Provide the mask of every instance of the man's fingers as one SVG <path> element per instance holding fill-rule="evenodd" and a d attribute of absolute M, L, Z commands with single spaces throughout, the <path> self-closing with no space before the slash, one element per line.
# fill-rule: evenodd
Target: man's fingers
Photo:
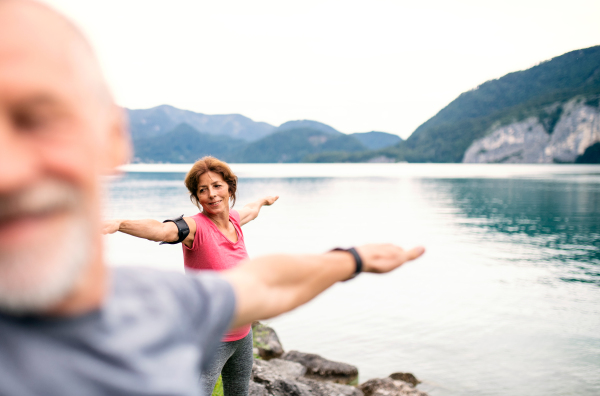
<path fill-rule="evenodd" d="M 425 252 L 425 248 L 421 246 L 419 246 L 405 252 L 407 262 L 408 261 L 413 260 L 419 257 Z"/>

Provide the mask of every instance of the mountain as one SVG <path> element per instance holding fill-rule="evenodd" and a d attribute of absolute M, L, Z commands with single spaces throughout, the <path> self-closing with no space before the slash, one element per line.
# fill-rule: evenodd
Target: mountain
<path fill-rule="evenodd" d="M 600 140 L 600 112 L 598 103 L 600 96 L 600 45 L 570 52 L 541 63 L 527 70 L 510 73 L 500 78 L 486 82 L 474 89 L 463 93 L 415 130 L 408 139 L 393 146 L 381 149 L 333 156 L 317 155 L 310 158 L 315 162 L 361 162 L 377 160 L 420 162 L 543 162 L 574 162 L 592 145 Z"/>
<path fill-rule="evenodd" d="M 328 158 L 392 145 L 401 139 L 395 135 L 379 132 L 358 133 L 350 135 L 343 134 L 330 126 L 316 121 L 308 120 L 289 121 L 276 128 L 264 123 L 256 123 L 248 118 L 238 115 L 205 115 L 175 108 L 171 106 L 163 105 L 151 109 L 139 110 L 128 110 L 133 137 L 134 149 L 134 162 L 147 162 L 180 163 L 193 162 L 205 155 L 211 155 L 232 162 L 289 162 L 312 161 L 311 156 L 327 153 Z M 251 140 L 232 137 L 234 136 L 252 137 Z"/>
<path fill-rule="evenodd" d="M 188 124 L 182 123 L 170 131 L 160 135 L 148 138 L 138 139 L 134 141 L 134 162 L 151 163 L 159 162 L 162 163 L 191 163 L 204 156 L 209 155 L 228 160 L 231 154 L 247 144 L 245 141 L 224 136 L 212 135 L 200 132 Z"/>
<path fill-rule="evenodd" d="M 419 162 L 561 162 L 594 161 L 598 149 L 586 151 L 600 141 L 600 45 L 570 52 L 541 63 L 527 70 L 510 73 L 498 79 L 487 81 L 474 89 L 463 93 L 415 130 L 407 140 L 381 132 L 371 132 L 346 135 L 325 124 L 309 120 L 288 121 L 277 128 L 266 123 L 255 122 L 241 115 L 207 115 L 179 109 L 166 105 L 144 110 L 128 110 L 137 159 L 168 162 L 187 162 L 205 152 L 236 162 L 380 162 L 398 161 Z M 184 136 L 191 139 L 193 148 L 185 148 Z M 177 129 L 181 124 L 186 124 L 187 128 Z"/>
<path fill-rule="evenodd" d="M 400 143 L 403 139 L 396 135 L 391 134 L 383 132 L 371 131 L 372 132 L 358 133 L 354 133 L 350 135 L 356 138 L 364 145 L 368 148 L 374 150 L 380 149 L 394 145 Z"/>
<path fill-rule="evenodd" d="M 469 146 L 476 140 L 492 132 L 493 127 L 510 124 L 535 116 L 543 123 L 545 119 L 557 118 L 558 114 L 552 114 L 551 107 L 564 103 L 577 96 L 588 97 L 600 94 L 600 45 L 589 48 L 570 52 L 542 63 L 527 70 L 511 73 L 499 79 L 486 82 L 475 89 L 464 93 L 429 120 L 416 129 L 406 142 L 406 158 L 410 161 L 429 162 L 460 162 Z M 545 126 L 546 132 L 550 132 L 551 123 Z"/>
<path fill-rule="evenodd" d="M 299 162 L 303 160 L 309 155 L 325 152 L 349 152 L 364 151 L 367 147 L 354 137 L 340 133 L 334 134 L 329 132 L 325 132 L 321 129 L 303 128 L 295 128 L 293 129 L 285 129 L 274 133 L 260 140 L 250 143 L 241 150 L 235 153 L 233 162 L 264 163 Z"/>
<path fill-rule="evenodd" d="M 510 73 L 498 79 L 485 82 L 475 89 L 462 94 L 433 117 L 417 128 L 404 144 L 398 146 L 397 155 L 411 162 L 460 162 L 468 148 L 475 140 L 492 133 L 494 128 L 524 120 L 531 117 L 538 118 L 544 126 L 546 133 L 551 133 L 552 123 L 557 121 L 560 115 L 553 111 L 575 97 L 592 98 L 600 93 L 600 45 L 590 48 L 573 51 L 544 62 L 527 70 Z"/>
<path fill-rule="evenodd" d="M 308 120 L 298 120 L 294 121 L 289 121 L 282 124 L 277 128 L 277 131 L 291 130 L 296 129 L 309 129 L 319 131 L 329 135 L 341 135 L 342 133 L 336 130 L 330 126 L 316 121 Z"/>
<path fill-rule="evenodd" d="M 128 110 L 129 124 L 133 140 L 156 137 L 170 132 L 178 125 L 185 123 L 199 131 L 211 135 L 225 136 L 246 141 L 255 141 L 273 132 L 276 127 L 263 122 L 256 122 L 244 116 L 238 114 L 218 115 L 207 115 L 186 110 L 182 110 L 168 105 L 162 105 L 150 109 Z"/>

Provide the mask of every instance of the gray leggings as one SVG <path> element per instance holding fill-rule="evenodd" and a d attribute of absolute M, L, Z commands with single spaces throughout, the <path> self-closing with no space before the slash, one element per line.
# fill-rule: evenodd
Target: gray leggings
<path fill-rule="evenodd" d="M 220 374 L 222 375 L 222 380 L 225 396 L 247 396 L 248 394 L 253 362 L 253 343 L 252 330 L 248 335 L 240 340 L 229 342 L 221 342 L 210 366 L 206 371 L 202 373 L 201 379 L 205 396 L 211 395 Z"/>

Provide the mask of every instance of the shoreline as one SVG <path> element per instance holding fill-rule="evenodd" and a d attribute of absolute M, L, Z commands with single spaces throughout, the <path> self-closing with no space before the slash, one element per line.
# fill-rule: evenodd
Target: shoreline
<path fill-rule="evenodd" d="M 284 351 L 278 336 L 272 328 L 259 322 L 252 323 L 253 335 L 254 359 L 249 396 L 310 395 L 316 396 L 320 395 L 375 396 L 429 396 L 424 392 L 415 388 L 421 382 L 411 373 L 392 373 L 389 377 L 371 379 L 359 384 L 359 372 L 356 367 L 346 363 L 332 361 L 318 355 L 296 351 Z"/>

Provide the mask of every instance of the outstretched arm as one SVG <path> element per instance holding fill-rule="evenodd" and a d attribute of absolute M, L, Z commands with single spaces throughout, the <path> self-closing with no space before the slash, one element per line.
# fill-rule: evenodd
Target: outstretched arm
<path fill-rule="evenodd" d="M 309 301 L 338 281 L 347 279 L 355 272 L 355 264 L 353 256 L 346 252 L 335 251 L 320 255 L 304 255 L 300 256 L 280 255 L 264 256 L 247 262 L 223 273 L 233 287 L 236 295 L 236 313 L 231 327 L 235 328 L 253 321 L 267 319 L 291 310 Z M 423 254 L 425 248 L 419 247 L 406 251 L 396 245 L 366 245 L 356 248 L 363 261 L 363 272 L 386 273 Z"/>
<path fill-rule="evenodd" d="M 250 203 L 246 205 L 241 209 L 238 212 L 240 216 L 240 224 L 243 225 L 255 219 L 258 215 L 262 206 L 269 206 L 276 202 L 279 196 L 267 196 L 260 199 Z"/>
<path fill-rule="evenodd" d="M 129 220 L 115 219 L 103 222 L 102 231 L 103 234 L 111 234 L 119 231 L 137 237 L 160 242 L 173 242 L 178 240 L 178 229 L 175 223 L 171 222 L 162 223 L 156 220 L 149 219 L 139 220 Z M 190 233 L 182 243 L 186 244 L 189 248 L 192 246 L 196 230 L 196 223 L 192 218 L 184 217 L 184 219 L 188 225 Z"/>

